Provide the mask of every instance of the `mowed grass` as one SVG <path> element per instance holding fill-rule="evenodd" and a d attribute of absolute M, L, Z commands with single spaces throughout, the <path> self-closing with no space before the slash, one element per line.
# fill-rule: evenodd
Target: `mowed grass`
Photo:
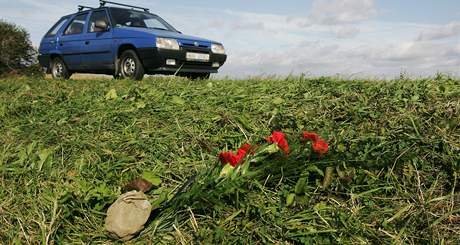
<path fill-rule="evenodd" d="M 309 79 L 302 77 L 262 79 L 193 81 L 182 79 L 152 77 L 139 82 L 123 80 L 80 80 L 58 81 L 23 78 L 0 79 L 0 241 L 6 244 L 32 244 L 105 243 L 109 241 L 104 229 L 105 210 L 122 192 L 123 185 L 149 170 L 162 178 L 161 186 L 148 193 L 153 202 L 161 196 L 171 196 L 189 177 L 219 164 L 216 156 L 221 150 L 235 149 L 244 142 L 258 142 L 275 129 L 289 134 L 288 140 L 293 141 L 304 131 L 315 131 L 330 142 L 331 150 L 325 158 L 317 159 L 300 154 L 278 159 L 280 169 L 266 169 L 266 179 L 249 179 L 237 188 L 226 189 L 224 193 L 200 193 L 198 198 L 181 206 L 168 207 L 153 216 L 146 228 L 132 243 L 187 244 L 260 244 L 269 243 L 292 244 L 326 243 L 383 244 L 458 244 L 460 240 L 460 198 L 458 180 L 460 165 L 460 80 L 439 76 L 433 79 L 381 81 L 352 80 L 348 81 L 332 78 Z M 296 192 L 296 184 L 301 176 L 307 179 L 305 190 L 297 194 L 293 205 L 286 205 L 287 195 Z M 321 187 L 327 167 L 332 174 L 331 184 L 325 189 Z M 284 161 L 295 164 L 295 168 L 283 168 Z"/>

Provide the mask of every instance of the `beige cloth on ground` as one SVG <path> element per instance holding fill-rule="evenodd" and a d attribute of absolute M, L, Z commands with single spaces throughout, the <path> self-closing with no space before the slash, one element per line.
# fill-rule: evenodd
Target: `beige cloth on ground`
<path fill-rule="evenodd" d="M 152 207 L 146 196 L 143 192 L 131 191 L 120 196 L 109 208 L 107 212 L 107 216 L 105 222 L 106 229 L 109 233 L 110 236 L 116 239 L 120 239 L 126 241 L 131 239 L 142 230 L 150 215 Z"/>

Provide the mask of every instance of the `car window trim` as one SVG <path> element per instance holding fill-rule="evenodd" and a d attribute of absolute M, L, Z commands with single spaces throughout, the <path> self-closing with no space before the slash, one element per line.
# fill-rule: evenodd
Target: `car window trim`
<path fill-rule="evenodd" d="M 57 36 L 63 28 L 67 23 L 65 22 L 68 22 L 70 18 L 69 16 L 65 16 L 61 18 L 49 29 L 49 30 L 45 35 L 46 38 L 49 38 Z M 50 33 L 62 22 L 64 22 L 58 30 L 56 30 L 56 33 L 51 35 Z"/>
<path fill-rule="evenodd" d="M 89 11 L 81 13 L 79 13 L 74 15 L 73 17 L 69 22 L 64 30 L 63 29 L 62 36 L 68 36 L 81 35 L 86 33 L 86 28 L 84 27 L 87 27 L 89 18 Z M 85 21 L 82 32 L 77 34 L 65 34 L 66 31 L 77 17 L 82 15 L 86 15 Z"/>

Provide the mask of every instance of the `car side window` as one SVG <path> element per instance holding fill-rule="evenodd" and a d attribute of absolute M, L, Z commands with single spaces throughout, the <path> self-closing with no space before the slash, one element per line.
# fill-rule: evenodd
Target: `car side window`
<path fill-rule="evenodd" d="M 57 22 L 48 32 L 46 35 L 46 37 L 52 37 L 56 35 L 57 33 L 67 21 L 69 19 L 67 18 L 63 18 Z"/>
<path fill-rule="evenodd" d="M 64 35 L 72 35 L 79 34 L 83 33 L 85 22 L 87 16 L 87 12 L 86 14 L 77 15 L 72 21 L 69 26 L 68 26 L 64 32 Z"/>
<path fill-rule="evenodd" d="M 102 32 L 107 30 L 96 27 L 96 23 L 99 22 L 103 21 L 104 22 L 108 25 L 109 25 L 109 23 L 107 15 L 105 10 L 101 10 L 103 11 L 96 11 L 92 13 L 89 21 L 88 32 Z"/>

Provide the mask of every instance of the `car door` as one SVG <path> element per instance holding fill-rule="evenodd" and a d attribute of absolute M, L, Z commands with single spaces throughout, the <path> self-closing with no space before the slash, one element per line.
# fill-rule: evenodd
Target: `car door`
<path fill-rule="evenodd" d="M 77 71 L 82 69 L 82 57 L 83 47 L 85 43 L 85 35 L 86 25 L 88 13 L 83 13 L 75 16 L 65 29 L 62 35 L 58 40 L 58 48 L 68 68 L 71 70 Z"/>
<path fill-rule="evenodd" d="M 113 43 L 112 38 L 112 30 L 109 19 L 107 13 L 105 9 L 101 10 L 92 11 L 91 15 L 89 19 L 88 24 L 85 44 L 84 47 L 84 51 L 82 55 L 83 65 L 85 69 L 92 70 L 104 70 L 113 69 L 114 65 L 114 61 L 112 47 Z M 107 28 L 100 28 L 95 24 L 102 21 L 107 24 Z"/>

